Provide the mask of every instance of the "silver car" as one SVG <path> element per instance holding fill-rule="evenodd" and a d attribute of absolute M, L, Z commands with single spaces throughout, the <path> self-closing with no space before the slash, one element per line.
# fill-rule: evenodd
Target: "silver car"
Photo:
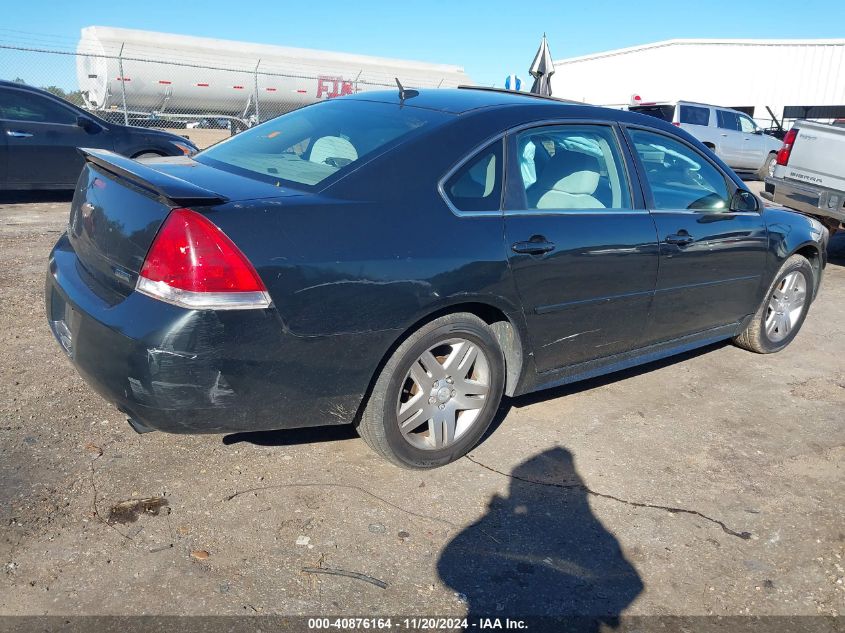
<path fill-rule="evenodd" d="M 776 154 L 782 145 L 781 141 L 765 133 L 750 116 L 738 110 L 705 104 L 683 101 L 633 105 L 629 110 L 657 117 L 684 129 L 714 151 L 714 153 L 732 168 L 738 171 L 755 171 L 761 179 L 772 175 L 775 166 Z"/>

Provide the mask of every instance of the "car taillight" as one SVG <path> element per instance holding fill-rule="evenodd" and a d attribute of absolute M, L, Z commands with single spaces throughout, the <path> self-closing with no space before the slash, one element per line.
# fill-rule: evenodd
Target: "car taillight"
<path fill-rule="evenodd" d="M 136 287 L 138 291 L 154 298 L 186 308 L 222 310 L 268 308 L 271 301 L 265 286 L 250 262 L 231 240 L 214 224 L 204 216 L 190 209 L 174 209 L 170 213 L 156 236 L 146 256 Z"/>
<path fill-rule="evenodd" d="M 776 158 L 777 165 L 787 166 L 799 129 L 793 127 L 785 135 L 782 146 L 778 152 Z"/>

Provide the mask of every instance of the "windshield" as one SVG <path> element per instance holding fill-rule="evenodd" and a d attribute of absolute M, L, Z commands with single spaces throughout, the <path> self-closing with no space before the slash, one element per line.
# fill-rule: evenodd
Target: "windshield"
<path fill-rule="evenodd" d="M 450 118 L 446 113 L 393 104 L 342 99 L 338 99 L 299 109 L 271 120 L 212 147 L 199 154 L 195 160 L 229 171 L 276 184 L 313 188 L 333 176 L 347 172 L 388 147 L 417 133 L 422 129 Z"/>

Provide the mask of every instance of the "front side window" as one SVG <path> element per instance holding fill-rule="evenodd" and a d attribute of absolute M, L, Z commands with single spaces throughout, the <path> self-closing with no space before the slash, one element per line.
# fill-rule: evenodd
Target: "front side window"
<path fill-rule="evenodd" d="M 682 105 L 680 108 L 680 121 L 681 123 L 705 126 L 709 125 L 709 116 L 710 112 L 709 108 L 694 106 Z"/>
<path fill-rule="evenodd" d="M 757 126 L 751 118 L 745 115 L 739 115 L 739 120 L 742 133 L 755 133 L 758 128 Z"/>
<path fill-rule="evenodd" d="M 465 212 L 497 212 L 501 209 L 503 140 L 498 140 L 480 151 L 461 166 L 446 182 L 444 186 L 445 193 L 451 203 L 457 210 Z"/>
<path fill-rule="evenodd" d="M 641 130 L 631 130 L 630 134 L 637 153 L 644 167 L 647 180 L 651 190 L 655 209 L 660 210 L 695 210 L 721 212 L 728 211 L 730 198 L 726 178 L 700 153 L 685 145 L 666 136 Z"/>
<path fill-rule="evenodd" d="M 717 124 L 719 128 L 736 131 L 741 131 L 738 113 L 730 111 L 721 110 L 717 110 Z"/>
<path fill-rule="evenodd" d="M 73 111 L 39 95 L 20 90 L 9 89 L 11 90 L 0 90 L 0 119 L 36 123 L 46 123 L 75 125 L 77 116 Z"/>
<path fill-rule="evenodd" d="M 314 187 L 333 176 L 348 172 L 367 160 L 390 147 L 450 118 L 447 113 L 387 103 L 337 99 L 309 106 L 286 114 L 243 132 L 200 153 L 195 158 L 218 168 L 275 184 Z"/>
<path fill-rule="evenodd" d="M 612 127 L 596 125 L 560 125 L 529 129 L 518 134 L 516 138 L 517 159 L 525 198 L 525 209 L 555 210 L 600 209 L 631 209 L 631 201 L 620 151 Z"/>

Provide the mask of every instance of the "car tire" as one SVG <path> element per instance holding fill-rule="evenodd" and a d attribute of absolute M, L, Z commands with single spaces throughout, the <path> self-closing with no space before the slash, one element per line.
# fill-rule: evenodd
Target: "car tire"
<path fill-rule="evenodd" d="M 763 164 L 758 171 L 757 174 L 760 180 L 765 180 L 765 178 L 772 176 L 772 172 L 774 168 L 776 161 L 776 153 L 770 153 L 767 157 Z"/>
<path fill-rule="evenodd" d="M 136 155 L 132 158 L 136 159 L 156 158 L 164 156 L 159 153 L 155 152 L 143 152 Z"/>
<path fill-rule="evenodd" d="M 473 448 L 485 433 L 497 412 L 504 388 L 505 362 L 502 350 L 494 334 L 485 322 L 470 313 L 457 313 L 444 316 L 427 323 L 404 340 L 391 355 L 378 375 L 357 428 L 359 434 L 373 450 L 394 464 L 408 469 L 427 469 L 441 466 L 460 458 Z"/>
<path fill-rule="evenodd" d="M 733 339 L 735 344 L 747 350 L 762 354 L 777 352 L 784 348 L 795 338 L 805 319 L 814 293 L 814 271 L 809 261 L 801 255 L 792 255 L 784 263 L 776 275 L 759 308 L 743 332 Z"/>

